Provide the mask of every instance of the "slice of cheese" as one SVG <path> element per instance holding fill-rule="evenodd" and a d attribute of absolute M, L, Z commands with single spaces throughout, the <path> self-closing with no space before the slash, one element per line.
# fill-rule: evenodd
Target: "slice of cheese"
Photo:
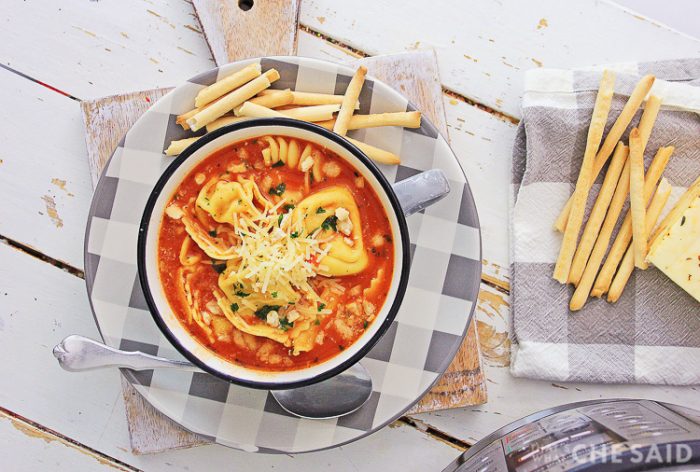
<path fill-rule="evenodd" d="M 700 196 L 696 195 L 691 201 L 682 198 L 679 204 L 683 206 L 672 209 L 673 220 L 668 222 L 653 241 L 647 259 L 677 284 L 697 300 L 700 301 Z"/>

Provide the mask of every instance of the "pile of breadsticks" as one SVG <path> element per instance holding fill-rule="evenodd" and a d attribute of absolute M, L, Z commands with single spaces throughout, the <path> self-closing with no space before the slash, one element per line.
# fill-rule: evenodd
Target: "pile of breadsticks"
<path fill-rule="evenodd" d="M 674 150 L 673 146 L 659 147 L 648 169 L 644 169 L 644 153 L 661 105 L 660 99 L 652 95 L 647 99 L 638 126 L 630 131 L 627 145 L 620 140 L 653 85 L 655 76 L 645 75 L 638 83 L 604 140 L 603 136 L 613 97 L 615 74 L 607 69 L 602 76 L 593 111 L 579 176 L 573 193 L 554 224 L 555 229 L 564 234 L 553 277 L 561 283 L 574 285 L 575 289 L 569 305 L 571 311 L 581 310 L 590 296 L 601 297 L 606 294 L 608 302 L 616 302 L 620 297 L 635 267 L 643 270 L 647 268 L 646 256 L 653 231 L 671 192 L 671 186 L 662 174 Z M 585 209 L 593 184 L 607 163 L 607 168 L 603 182 L 584 227 Z M 629 195 L 630 206 L 626 215 L 621 214 Z M 614 239 L 613 232 L 622 216 L 622 221 Z"/>
<path fill-rule="evenodd" d="M 417 111 L 359 115 L 353 114 L 359 107 L 359 97 L 364 83 L 367 70 L 363 65 L 359 67 L 352 78 L 344 95 L 339 95 L 271 89 L 271 85 L 280 78 L 278 71 L 273 69 L 262 72 L 260 63 L 253 63 L 202 89 L 196 96 L 192 110 L 177 117 L 177 123 L 185 129 L 195 132 L 204 128 L 207 133 L 226 125 L 253 118 L 282 117 L 315 123 L 344 137 L 375 161 L 384 164 L 399 164 L 400 157 L 392 153 L 347 137 L 348 130 L 384 126 L 396 126 L 412 128 L 420 128 L 422 115 Z M 166 151 L 165 155 L 177 155 L 202 136 L 172 141 Z"/>

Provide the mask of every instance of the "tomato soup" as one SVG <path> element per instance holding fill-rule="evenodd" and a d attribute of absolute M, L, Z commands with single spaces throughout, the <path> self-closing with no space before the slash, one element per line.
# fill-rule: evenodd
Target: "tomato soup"
<path fill-rule="evenodd" d="M 367 330 L 383 306 L 391 283 L 394 260 L 394 237 L 383 206 L 374 190 L 349 163 L 328 149 L 307 141 L 278 136 L 265 136 L 226 146 L 205 158 L 178 186 L 167 204 L 158 235 L 158 268 L 163 290 L 172 310 L 189 333 L 210 350 L 226 360 L 248 368 L 271 371 L 285 371 L 305 368 L 326 361 L 351 345 Z"/>

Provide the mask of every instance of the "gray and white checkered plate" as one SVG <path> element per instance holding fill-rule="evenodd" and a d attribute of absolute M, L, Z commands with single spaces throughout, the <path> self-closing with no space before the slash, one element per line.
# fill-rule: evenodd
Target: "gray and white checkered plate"
<path fill-rule="evenodd" d="M 391 183 L 431 168 L 441 168 L 449 178 L 452 192 L 442 201 L 408 218 L 412 257 L 410 279 L 402 307 L 388 331 L 362 361 L 373 377 L 374 390 L 370 399 L 359 411 L 338 419 L 322 420 L 299 419 L 283 411 L 267 391 L 249 389 L 231 384 L 207 374 L 164 369 L 138 372 L 123 370 L 125 377 L 155 408 L 188 429 L 221 444 L 249 451 L 275 453 L 305 452 L 338 446 L 368 435 L 399 417 L 425 394 L 448 367 L 462 341 L 472 315 L 480 281 L 481 240 L 475 204 L 463 171 L 443 136 L 424 117 L 421 129 L 379 128 L 354 131 L 349 135 L 402 156 L 401 166 L 379 166 Z M 350 68 L 322 61 L 295 57 L 276 57 L 241 61 L 195 76 L 155 103 L 124 136 L 104 170 L 94 196 L 88 220 L 85 247 L 86 282 L 93 311 L 102 336 L 108 345 L 127 350 L 136 350 L 173 359 L 183 358 L 159 331 L 147 308 L 137 275 L 136 244 L 140 219 L 147 199 L 157 179 L 173 159 L 162 154 L 170 141 L 192 135 L 175 123 L 176 116 L 190 110 L 198 91 L 220 78 L 254 61 L 261 61 L 263 70 L 276 68 L 282 77 L 273 88 L 343 94 L 354 72 Z M 377 113 L 415 109 L 395 90 L 369 76 L 360 95 L 360 113 Z"/>

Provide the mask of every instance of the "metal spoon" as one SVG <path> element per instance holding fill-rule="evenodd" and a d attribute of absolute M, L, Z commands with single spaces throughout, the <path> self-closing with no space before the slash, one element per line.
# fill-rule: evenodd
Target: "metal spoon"
<path fill-rule="evenodd" d="M 314 419 L 323 419 L 343 416 L 356 411 L 369 399 L 372 391 L 372 380 L 367 370 L 358 363 L 334 377 L 312 385 L 295 389 L 272 391 L 273 396 L 284 410 L 299 417 Z M 76 372 L 109 367 L 129 368 L 135 370 L 148 370 L 156 368 L 175 368 L 200 372 L 201 370 L 189 362 L 172 360 L 135 351 L 122 351 L 85 337 L 78 335 L 70 335 L 53 348 L 53 353 L 62 368 L 67 371 Z"/>

